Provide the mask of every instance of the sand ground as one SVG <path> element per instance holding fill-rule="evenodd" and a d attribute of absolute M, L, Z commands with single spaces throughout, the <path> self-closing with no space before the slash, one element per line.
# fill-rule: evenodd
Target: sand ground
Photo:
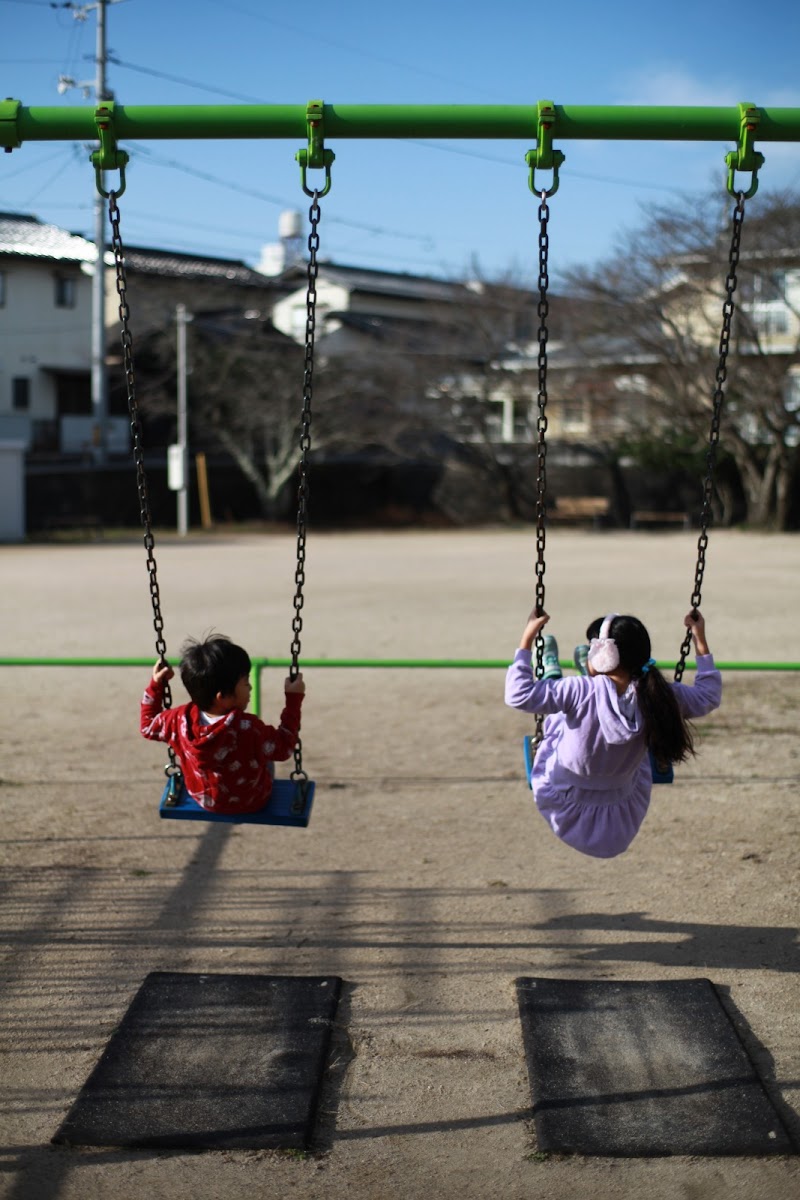
<path fill-rule="evenodd" d="M 699 756 L 669 789 L 658 789 L 648 819 L 628 854 L 609 862 L 592 861 L 561 846 L 532 807 L 522 776 L 520 740 L 528 722 L 502 705 L 502 670 L 309 670 L 304 729 L 305 762 L 319 787 L 308 831 L 190 826 L 157 820 L 163 753 L 137 736 L 141 670 L 2 668 L 6 728 L 0 751 L 3 971 L 0 1195 L 11 1200 L 279 1197 L 567 1199 L 787 1200 L 800 1194 L 800 1158 L 630 1160 L 538 1156 L 513 986 L 520 974 L 597 979 L 709 978 L 718 985 L 789 1129 L 800 1140 L 800 1056 L 797 940 L 800 850 L 800 673 L 726 673 L 723 708 L 703 722 Z M 348 983 L 313 1154 L 305 1159 L 260 1152 L 202 1153 L 63 1149 L 49 1141 L 144 977 L 152 970 L 340 975 Z M 509 658 L 534 594 L 534 544 L 530 531 L 484 530 L 479 532 L 318 535 L 309 542 L 303 651 L 309 656 Z M 1 547 L 0 655 L 150 656 L 153 640 L 142 543 Z M 556 531 L 548 536 L 547 605 L 565 657 L 591 618 L 619 608 L 644 617 L 658 657 L 675 658 L 692 589 L 696 535 Z M 285 656 L 291 637 L 293 537 L 255 534 L 160 541 L 157 552 L 167 640 L 174 653 L 184 636 L 216 627 L 260 655 Z M 800 660 L 796 636 L 800 538 L 719 532 L 711 539 L 703 604 L 712 649 L 719 660 Z M 264 675 L 263 716 L 278 712 L 283 671 Z"/>

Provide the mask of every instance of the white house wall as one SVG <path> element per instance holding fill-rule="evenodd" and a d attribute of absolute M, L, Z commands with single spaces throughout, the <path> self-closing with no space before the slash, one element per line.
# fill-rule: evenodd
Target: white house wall
<path fill-rule="evenodd" d="M 320 276 L 317 282 L 317 321 L 321 324 L 328 312 L 346 312 L 376 317 L 416 319 L 433 322 L 453 320 L 454 310 L 452 302 L 429 299 L 425 296 L 404 298 L 389 293 L 355 290 L 326 281 Z M 300 341 L 304 339 L 306 318 L 306 288 L 300 288 L 274 305 L 272 316 L 274 325 L 284 334 Z M 350 350 L 350 344 L 343 342 L 343 349 Z"/>
<path fill-rule="evenodd" d="M 281 332 L 297 341 L 304 340 L 306 320 L 306 288 L 301 288 L 276 303 L 272 312 L 273 325 Z M 348 289 L 318 278 L 316 286 L 317 299 L 316 306 L 317 319 L 321 320 L 327 312 L 347 310 L 350 306 Z"/>
<path fill-rule="evenodd" d="M 0 258 L 0 270 L 5 274 L 5 302 L 0 308 L 0 418 L 53 419 L 56 415 L 55 377 L 46 369 L 91 371 L 91 277 L 72 264 L 56 264 L 52 261 L 19 260 Z M 75 278 L 75 307 L 58 307 L 55 301 L 56 275 Z M 26 378 L 30 380 L 30 402 L 27 411 L 14 410 L 13 402 L 13 379 Z"/>

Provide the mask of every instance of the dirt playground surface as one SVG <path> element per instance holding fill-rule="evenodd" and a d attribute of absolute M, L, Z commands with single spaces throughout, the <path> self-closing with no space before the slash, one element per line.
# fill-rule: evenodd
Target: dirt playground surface
<path fill-rule="evenodd" d="M 410 1200 L 418 1198 L 784 1200 L 800 1195 L 800 1157 L 631 1159 L 548 1157 L 537 1152 L 513 980 L 525 974 L 595 980 L 712 979 L 796 1142 L 800 1139 L 800 1059 L 797 930 L 800 893 L 800 673 L 726 673 L 722 709 L 700 724 L 700 753 L 670 788 L 656 789 L 649 816 L 629 852 L 609 862 L 588 859 L 559 844 L 534 809 L 522 773 L 521 739 L 528 721 L 502 704 L 503 670 L 308 670 L 303 732 L 306 766 L 319 787 L 309 830 L 252 829 L 158 821 L 164 752 L 138 735 L 138 703 L 147 673 L 138 668 L 1 668 L 6 727 L 0 748 L 3 969 L 0 1196 L 14 1200 L 229 1200 L 244 1196 Z M 347 984 L 312 1155 L 56 1148 L 49 1142 L 146 974 L 157 970 L 341 976 Z M 320 535 L 309 538 L 303 653 L 307 656 L 511 659 L 533 597 L 535 546 L 530 530 L 481 532 Z M 0 656 L 155 656 L 142 542 L 1 548 Z M 294 545 L 291 533 L 160 540 L 157 550 L 166 636 L 173 657 L 185 636 L 216 628 L 258 655 L 286 656 L 291 638 Z M 617 610 L 635 612 L 649 625 L 657 658 L 675 659 L 692 588 L 696 534 L 589 533 L 555 530 L 548 535 L 547 606 L 565 658 L 593 617 Z M 718 660 L 800 660 L 797 632 L 800 538 L 719 531 L 712 536 L 703 599 L 711 648 Z M 285 671 L 264 674 L 262 716 L 277 716 Z"/>

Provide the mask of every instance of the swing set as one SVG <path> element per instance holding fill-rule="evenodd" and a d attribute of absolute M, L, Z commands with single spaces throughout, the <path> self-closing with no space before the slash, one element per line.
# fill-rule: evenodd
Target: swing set
<path fill-rule="evenodd" d="M 13 98 L 0 102 L 0 145 L 9 153 L 27 141 L 99 139 L 99 148 L 90 154 L 99 193 L 109 202 L 125 379 L 158 660 L 167 661 L 134 367 L 133 346 L 118 202 L 125 190 L 129 155 L 119 147 L 119 139 L 178 138 L 306 138 L 307 145 L 296 152 L 302 190 L 310 198 L 305 343 L 298 446 L 297 553 L 290 677 L 299 674 L 305 574 L 308 477 L 311 435 L 320 209 L 319 200 L 331 190 L 334 153 L 325 144 L 327 138 L 535 138 L 535 147 L 525 154 L 529 188 L 538 199 L 538 350 L 535 604 L 538 612 L 545 611 L 548 318 L 549 200 L 556 194 L 565 154 L 553 146 L 553 139 L 734 141 L 737 148 L 726 154 L 727 190 L 735 201 L 708 441 L 691 609 L 700 608 L 726 379 L 745 203 L 756 191 L 764 156 L 755 150 L 755 140 L 800 142 L 800 108 L 761 108 L 743 103 L 734 108 L 562 106 L 544 100 L 533 106 L 329 105 L 317 100 L 302 106 L 263 105 L 126 107 L 107 100 L 95 108 L 27 108 Z M 298 740 L 290 779 L 274 781 L 271 798 L 263 810 L 242 816 L 216 814 L 200 807 L 187 792 L 172 750 L 160 810 L 161 817 L 193 820 L 307 826 L 316 788 L 302 767 L 302 741 Z M 681 680 L 692 639 L 688 630 L 680 649 L 674 680 Z M 672 769 L 652 762 L 654 782 L 672 782 Z M 539 715 L 535 737 L 525 740 L 526 764 L 543 732 Z M 542 635 L 536 641 L 536 678 L 544 674 Z M 549 188 L 536 185 L 536 171 L 553 172 Z M 119 186 L 106 191 L 104 175 L 118 170 Z M 750 174 L 747 188 L 737 189 L 736 173 Z M 310 171 L 323 173 L 319 186 L 309 187 Z M 163 702 L 172 705 L 168 685 Z"/>

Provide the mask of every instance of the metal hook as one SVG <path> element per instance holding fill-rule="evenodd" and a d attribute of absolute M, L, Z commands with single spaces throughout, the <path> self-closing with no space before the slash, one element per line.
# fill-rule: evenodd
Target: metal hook
<path fill-rule="evenodd" d="M 536 195 L 542 195 L 544 190 L 537 187 L 535 181 L 535 169 L 553 170 L 553 180 L 551 189 L 544 192 L 547 198 L 554 195 L 559 185 L 559 169 L 565 160 L 565 156 L 561 151 L 552 149 L 552 131 L 556 118 L 555 105 L 550 101 L 539 101 L 537 107 L 537 146 L 535 150 L 531 150 L 526 153 L 526 162 L 529 167 L 529 188 Z"/>
<path fill-rule="evenodd" d="M 530 190 L 538 197 L 550 198 L 557 192 L 559 185 L 559 162 L 554 162 L 552 167 L 553 173 L 552 187 L 549 189 L 543 189 L 536 186 L 535 179 L 535 172 L 537 165 L 535 159 L 536 151 L 529 151 L 526 155 L 526 161 L 530 168 L 528 181 Z M 556 151 L 554 157 L 561 152 Z"/>
<path fill-rule="evenodd" d="M 752 176 L 749 189 L 741 193 L 744 199 L 748 199 L 756 193 L 758 186 L 758 171 L 764 165 L 765 157 L 754 149 L 754 141 L 760 118 L 760 110 L 754 105 L 747 103 L 739 103 L 740 119 L 739 148 L 730 152 L 724 157 L 728 167 L 727 182 L 727 190 L 730 195 L 736 197 L 742 190 L 735 187 L 735 171 L 750 171 Z"/>
<path fill-rule="evenodd" d="M 295 157 L 300 166 L 302 188 L 306 195 L 323 197 L 331 190 L 331 165 L 335 159 L 334 152 L 324 147 L 324 131 L 323 127 L 324 105 L 321 100 L 315 100 L 308 103 L 306 111 L 306 119 L 308 139 L 308 147 L 297 151 Z M 325 169 L 325 182 L 323 189 L 309 189 L 307 185 L 307 169 Z"/>
<path fill-rule="evenodd" d="M 110 192 L 104 190 L 102 176 L 104 171 L 113 170 L 120 170 L 120 186 L 114 190 L 117 198 L 125 192 L 125 168 L 129 161 L 128 153 L 118 149 L 113 127 L 113 101 L 107 101 L 95 111 L 95 119 L 101 148 L 91 153 L 90 158 L 95 168 L 97 192 L 105 199 L 110 198 Z"/>
<path fill-rule="evenodd" d="M 295 157 L 300 165 L 301 185 L 305 194 L 310 197 L 323 197 L 329 193 L 331 186 L 331 173 L 330 168 L 335 156 L 331 150 L 324 150 L 324 161 L 321 165 L 325 171 L 325 183 L 321 189 L 309 189 L 307 185 L 307 168 L 312 165 L 308 160 L 308 150 L 298 150 Z"/>

